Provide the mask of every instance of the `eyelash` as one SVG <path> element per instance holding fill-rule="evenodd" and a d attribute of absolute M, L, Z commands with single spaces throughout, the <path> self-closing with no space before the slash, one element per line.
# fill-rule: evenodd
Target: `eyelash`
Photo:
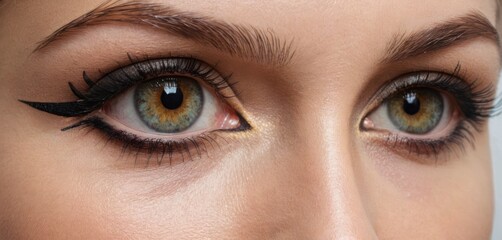
<path fill-rule="evenodd" d="M 138 154 L 146 154 L 147 158 L 146 165 L 144 166 L 148 167 L 150 161 L 155 154 L 156 156 L 156 162 L 160 167 L 166 155 L 168 155 L 169 165 L 171 165 L 174 158 L 178 156 L 181 158 L 181 162 L 190 161 L 194 160 L 194 155 L 199 158 L 208 153 L 208 146 L 214 149 L 215 146 L 221 149 L 218 139 L 223 139 L 227 144 L 228 142 L 225 138 L 221 136 L 215 131 L 181 139 L 176 141 L 168 140 L 167 141 L 153 138 L 141 138 L 126 131 L 118 130 L 116 129 L 99 117 L 90 117 L 68 127 L 61 129 L 65 131 L 79 127 L 84 128 L 88 128 L 91 130 L 99 130 L 107 136 L 106 145 L 110 142 L 118 143 L 122 145 L 122 155 L 129 150 L 136 152 L 135 159 L 135 165 L 138 159 Z"/>
<path fill-rule="evenodd" d="M 217 130 L 177 140 L 163 140 L 155 138 L 142 138 L 123 130 L 116 129 L 99 116 L 84 117 L 103 107 L 105 102 L 138 83 L 163 75 L 185 74 L 197 79 L 202 80 L 213 89 L 219 98 L 226 99 L 238 97 L 234 94 L 229 95 L 227 89 L 234 93 L 233 86 L 238 82 L 230 82 L 231 75 L 222 76 L 214 70 L 215 66 L 206 65 L 201 61 L 191 57 L 171 57 L 163 59 L 150 59 L 138 60 L 129 55 L 130 65 L 114 70 L 97 81 L 92 81 L 83 71 L 83 79 L 89 88 L 84 94 L 69 81 L 69 88 L 79 100 L 73 102 L 61 103 L 42 103 L 21 101 L 35 108 L 57 115 L 68 117 L 81 117 L 85 118 L 69 126 L 62 128 L 61 131 L 66 131 L 78 128 L 94 130 L 98 130 L 107 137 L 106 143 L 111 142 L 122 144 L 122 155 L 129 150 L 136 151 L 135 164 L 138 159 L 138 154 L 142 153 L 147 155 L 146 167 L 155 154 L 159 166 L 167 154 L 169 158 L 169 165 L 177 156 L 182 161 L 193 160 L 194 156 L 201 157 L 204 153 L 208 154 L 208 147 L 220 147 L 218 140 L 223 140 L 227 143 L 229 142 L 217 132 L 232 132 L 250 130 L 250 126 L 237 111 L 236 113 L 240 119 L 241 124 L 239 128 L 227 130 Z"/>
<path fill-rule="evenodd" d="M 415 139 L 388 133 L 384 138 L 385 145 L 392 147 L 401 146 L 411 153 L 428 156 L 437 156 L 441 153 L 450 151 L 455 147 L 464 150 L 464 143 L 468 142 L 473 145 L 474 137 L 473 129 L 479 132 L 483 123 L 489 118 L 502 113 L 502 99 L 493 106 L 495 88 L 492 84 L 482 88 L 477 81 L 469 83 L 461 79 L 461 65 L 457 64 L 453 72 L 420 72 L 408 73 L 405 81 L 392 80 L 381 88 L 370 101 L 379 106 L 395 94 L 409 89 L 421 87 L 443 91 L 453 96 L 462 114 L 462 118 L 451 134 L 440 139 Z M 204 81 L 211 87 L 220 98 L 225 99 L 236 97 L 225 93 L 225 89 L 229 88 L 235 93 L 233 87 L 237 82 L 230 82 L 231 74 L 227 76 L 222 76 L 214 70 L 215 66 L 205 65 L 199 60 L 189 57 L 172 57 L 164 59 L 135 59 L 129 54 L 130 65 L 115 70 L 96 81 L 92 81 L 83 71 L 83 80 L 90 88 L 84 93 L 80 92 L 70 81 L 69 86 L 74 95 L 78 97 L 78 101 L 63 103 L 44 103 L 21 101 L 37 109 L 57 115 L 68 117 L 81 117 L 86 116 L 101 108 L 107 100 L 138 83 L 163 74 L 185 74 Z M 111 141 L 122 144 L 122 153 L 133 149 L 136 153 L 136 161 L 139 153 L 147 154 L 147 165 L 155 154 L 158 166 L 162 163 L 165 155 L 169 155 L 169 165 L 175 156 L 179 156 L 181 161 L 192 160 L 195 155 L 199 157 L 208 152 L 208 147 L 220 146 L 217 139 L 221 139 L 228 143 L 226 139 L 217 132 L 245 131 L 252 128 L 237 111 L 242 124 L 238 129 L 213 131 L 199 135 L 178 140 L 164 140 L 153 138 L 141 138 L 128 132 L 116 129 L 98 116 L 87 117 L 60 130 L 65 131 L 78 128 L 87 128 L 91 130 L 99 130 L 108 138 L 107 143 Z M 365 131 L 361 121 L 360 128 Z"/>
<path fill-rule="evenodd" d="M 408 150 L 408 153 L 413 153 L 419 156 L 438 156 L 444 152 L 452 152 L 456 147 L 463 152 L 465 141 L 474 146 L 474 134 L 473 130 L 480 132 L 481 126 L 488 118 L 499 115 L 502 111 L 502 99 L 496 100 L 495 93 L 496 88 L 492 85 L 482 87 L 478 81 L 468 83 L 461 78 L 461 64 L 459 63 L 452 72 L 448 73 L 442 72 L 419 72 L 409 73 L 404 76 L 409 81 L 398 81 L 394 80 L 384 85 L 376 94 L 372 102 L 376 102 L 378 107 L 388 99 L 401 92 L 415 88 L 428 88 L 442 91 L 450 95 L 456 100 L 455 104 L 459 107 L 462 115 L 458 124 L 448 136 L 438 139 L 414 139 L 409 137 L 405 137 L 392 133 L 387 133 L 384 137 L 385 144 L 395 150 L 397 146 L 401 146 Z M 361 122 L 360 129 L 365 130 Z"/>

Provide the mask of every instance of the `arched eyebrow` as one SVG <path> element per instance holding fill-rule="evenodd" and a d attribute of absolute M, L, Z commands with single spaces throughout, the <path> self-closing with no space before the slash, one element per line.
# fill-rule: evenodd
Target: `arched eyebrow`
<path fill-rule="evenodd" d="M 288 42 L 283 41 L 276 36 L 272 30 L 260 30 L 255 27 L 232 24 L 210 18 L 193 13 L 180 11 L 166 5 L 136 1 L 108 1 L 87 13 L 77 18 L 58 29 L 39 43 L 34 52 L 39 51 L 64 38 L 69 34 L 90 26 L 114 23 L 124 23 L 141 25 L 151 27 L 202 44 L 211 46 L 230 55 L 252 60 L 256 62 L 277 65 L 286 65 L 294 55 L 292 48 L 292 41 Z"/>
<path fill-rule="evenodd" d="M 384 63 L 396 62 L 428 53 L 436 51 L 453 46 L 460 43 L 477 38 L 482 38 L 487 39 L 496 44 L 500 55 L 501 49 L 499 36 L 497 30 L 484 15 L 478 12 L 472 12 L 472 13 L 449 20 L 419 31 L 411 33 L 402 33 L 395 35 L 388 45 L 385 56 L 382 61 Z"/>

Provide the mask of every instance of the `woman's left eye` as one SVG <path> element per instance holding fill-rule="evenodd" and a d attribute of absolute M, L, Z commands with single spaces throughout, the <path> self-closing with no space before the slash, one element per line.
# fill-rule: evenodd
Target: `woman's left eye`
<path fill-rule="evenodd" d="M 454 104 L 450 96 L 441 91 L 429 88 L 412 88 L 406 90 L 400 91 L 392 95 L 388 98 L 373 112 L 365 119 L 365 127 L 369 129 L 374 129 L 385 130 L 407 136 L 413 136 L 418 138 L 430 135 L 440 135 L 439 137 L 447 135 L 454 128 L 455 122 L 459 120 L 455 118 L 458 114 L 454 109 Z"/>
<path fill-rule="evenodd" d="M 409 73 L 391 81 L 384 85 L 375 94 L 371 102 L 379 104 L 362 119 L 360 126 L 361 130 L 370 134 L 371 138 L 385 144 L 388 148 L 403 154 L 415 153 L 419 155 L 433 156 L 456 147 L 463 149 L 464 143 L 472 141 L 474 131 L 480 131 L 487 118 L 497 113 L 497 108 L 493 105 L 494 99 L 494 87 L 490 85 L 480 85 L 475 82 L 469 82 L 459 77 L 460 69 L 460 63 L 451 73 L 433 72 L 428 71 Z"/>
<path fill-rule="evenodd" d="M 129 90 L 113 99 L 104 106 L 104 114 L 130 130 L 131 129 L 139 134 L 166 136 L 171 138 L 182 137 L 208 131 L 214 130 L 237 129 L 240 123 L 239 118 L 233 110 L 207 89 L 207 87 L 203 86 L 196 80 L 190 77 L 182 76 L 168 76 L 164 77 L 160 77 L 141 83 Z"/>

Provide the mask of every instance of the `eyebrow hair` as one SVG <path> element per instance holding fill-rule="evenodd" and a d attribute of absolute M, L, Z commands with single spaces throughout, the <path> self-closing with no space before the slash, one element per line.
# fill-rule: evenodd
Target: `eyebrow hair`
<path fill-rule="evenodd" d="M 205 16 L 201 16 L 188 12 L 179 11 L 165 5 L 138 1 L 131 1 L 125 2 L 118 0 L 116 1 L 107 1 L 89 12 L 77 18 L 58 29 L 39 43 L 34 52 L 42 50 L 55 42 L 64 38 L 67 34 L 89 26 L 104 24 L 113 22 L 145 25 L 157 29 L 216 48 L 231 55 L 258 62 L 276 65 L 285 65 L 293 58 L 292 41 L 288 43 L 278 38 L 271 29 L 261 30 L 253 27 L 227 23 Z"/>
<path fill-rule="evenodd" d="M 430 28 L 409 34 L 405 33 L 401 33 L 394 36 L 387 48 L 387 53 L 381 62 L 385 63 L 396 62 L 446 48 L 465 41 L 480 37 L 491 40 L 497 45 L 500 54 L 501 49 L 499 36 L 497 30 L 489 21 L 485 16 L 478 12 L 473 12 L 464 16 L 458 17 L 439 24 Z"/>

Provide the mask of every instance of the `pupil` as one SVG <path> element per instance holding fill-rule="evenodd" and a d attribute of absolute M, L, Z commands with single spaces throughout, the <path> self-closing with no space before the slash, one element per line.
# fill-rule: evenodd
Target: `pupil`
<path fill-rule="evenodd" d="M 404 98 L 403 107 L 404 112 L 405 112 L 410 115 L 414 115 L 420 111 L 420 102 L 418 98 L 415 93 L 407 93 Z"/>
<path fill-rule="evenodd" d="M 170 110 L 174 110 L 178 108 L 182 105 L 184 99 L 183 98 L 183 94 L 180 88 L 179 87 L 170 85 L 170 86 L 166 85 L 163 92 L 161 96 L 161 101 L 164 107 Z"/>

